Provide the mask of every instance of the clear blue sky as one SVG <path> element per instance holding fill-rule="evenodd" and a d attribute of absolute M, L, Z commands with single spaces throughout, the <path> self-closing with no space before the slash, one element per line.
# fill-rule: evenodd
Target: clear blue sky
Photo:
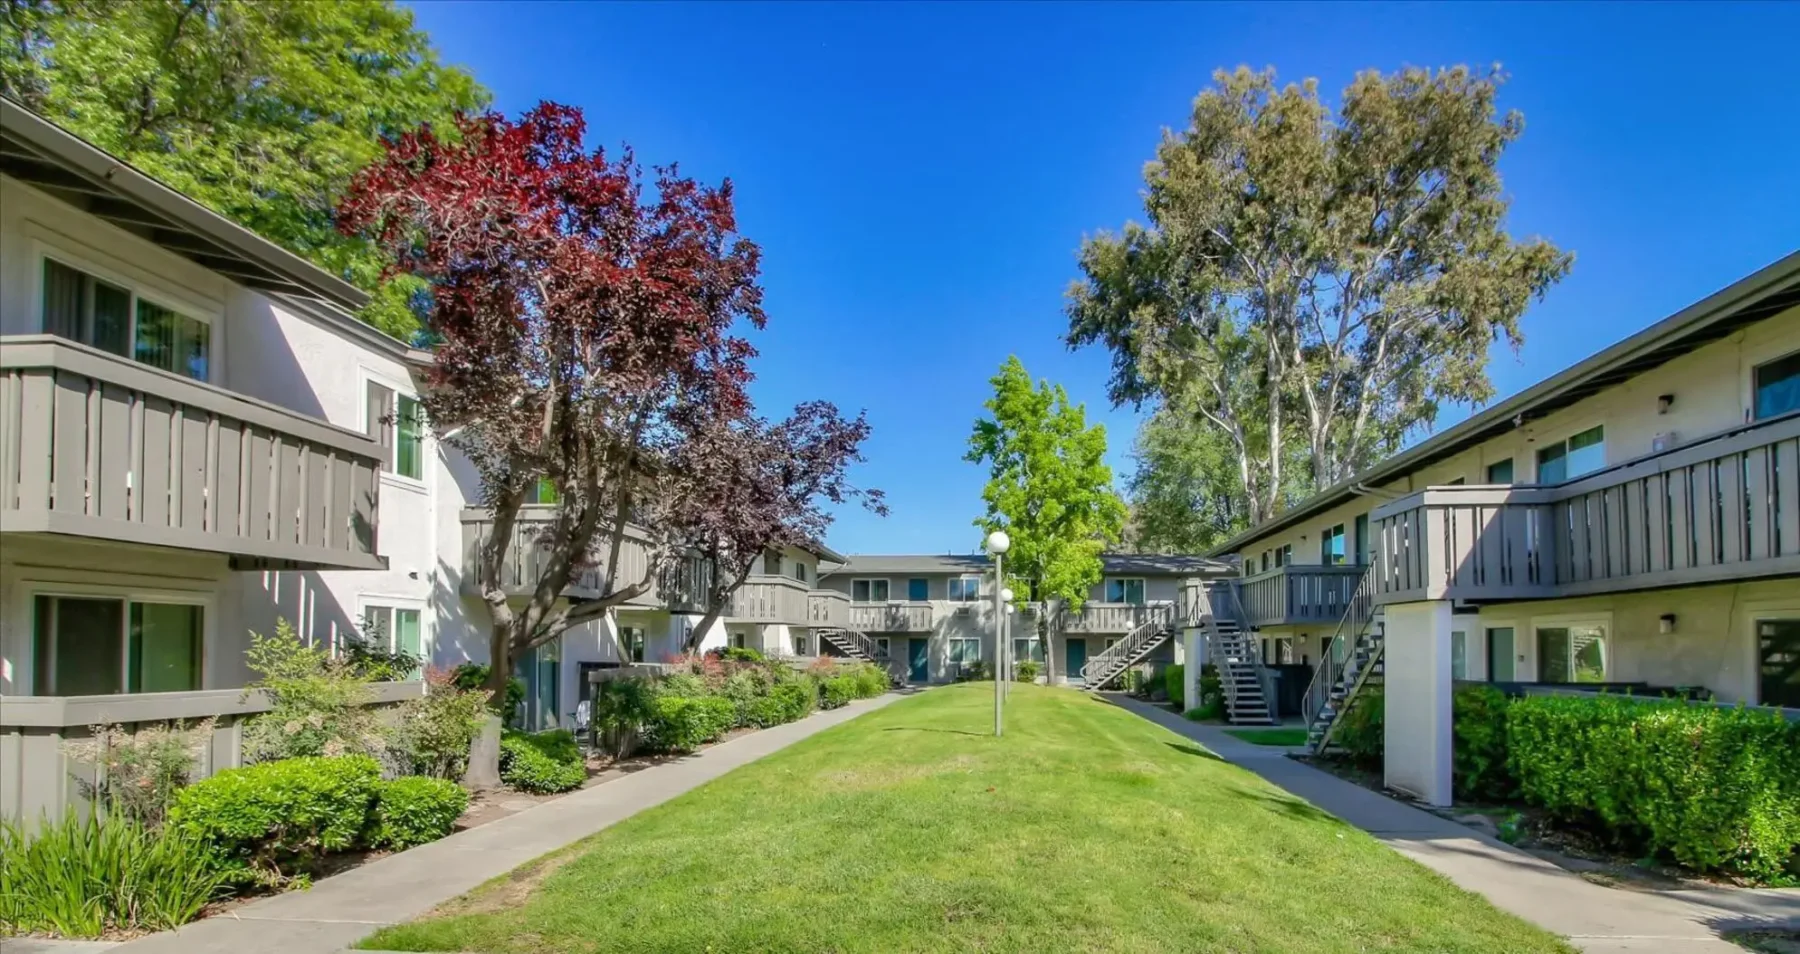
<path fill-rule="evenodd" d="M 1358 69 L 1500 63 L 1512 76 L 1500 104 L 1524 112 L 1526 133 L 1502 161 L 1514 235 L 1542 235 L 1577 254 L 1573 274 L 1524 316 L 1524 351 L 1496 353 L 1490 372 L 1501 395 L 1516 391 L 1800 246 L 1800 73 L 1795 73 L 1800 4 L 1319 6 L 1126 4 L 690 5 L 414 3 L 420 21 L 450 61 L 470 67 L 509 114 L 548 98 L 585 108 L 592 143 L 631 143 L 644 163 L 678 160 L 689 175 L 736 181 L 741 229 L 764 248 L 769 330 L 759 335 L 757 401 L 772 414 L 815 396 L 868 412 L 875 431 L 857 481 L 888 492 L 892 516 L 842 513 L 830 541 L 843 552 L 964 552 L 975 546 L 983 474 L 960 458 L 992 372 L 1012 352 L 1036 375 L 1060 382 L 1107 426 L 1116 471 L 1126 472 L 1137 415 L 1106 406 L 1104 352 L 1067 353 L 1061 304 L 1082 235 L 1141 217 L 1140 172 L 1164 126 L 1185 127 L 1191 101 L 1217 67 L 1274 66 L 1284 80 L 1316 77 L 1333 98 Z"/>

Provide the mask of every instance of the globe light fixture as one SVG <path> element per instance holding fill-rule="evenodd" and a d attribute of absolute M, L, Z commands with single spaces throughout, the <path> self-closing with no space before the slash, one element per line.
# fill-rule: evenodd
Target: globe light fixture
<path fill-rule="evenodd" d="M 986 548 L 989 553 L 997 556 L 1006 553 L 1010 547 L 1010 536 L 1003 530 L 995 530 L 988 535 L 985 544 Z"/>

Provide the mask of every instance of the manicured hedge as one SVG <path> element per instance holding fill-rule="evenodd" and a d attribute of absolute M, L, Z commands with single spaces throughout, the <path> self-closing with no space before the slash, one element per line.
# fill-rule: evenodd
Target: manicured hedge
<path fill-rule="evenodd" d="M 1184 664 L 1172 664 L 1165 667 L 1162 671 L 1165 695 L 1177 710 L 1186 710 L 1184 669 Z"/>
<path fill-rule="evenodd" d="M 550 794 L 568 791 L 578 787 L 587 779 L 585 763 L 572 736 L 564 729 L 537 733 L 508 733 L 502 738 L 499 769 L 502 781 L 511 788 L 531 793 Z"/>
<path fill-rule="evenodd" d="M 1517 786 L 1508 765 L 1507 717 L 1511 703 L 1503 692 L 1490 686 L 1464 686 L 1456 689 L 1453 696 L 1453 786 L 1458 800 L 1495 802 L 1515 797 Z"/>
<path fill-rule="evenodd" d="M 859 696 L 859 683 L 854 675 L 839 675 L 822 680 L 820 688 L 820 703 L 822 708 L 832 709 L 844 707 Z"/>
<path fill-rule="evenodd" d="M 289 758 L 221 772 L 178 791 L 170 809 L 168 823 L 190 832 L 211 845 L 216 864 L 233 884 L 277 884 L 313 870 L 322 854 L 353 848 L 366 827 L 380 778 L 380 765 L 367 756 Z"/>
<path fill-rule="evenodd" d="M 1524 798 L 1562 820 L 1605 832 L 1624 849 L 1662 854 L 1698 871 L 1729 870 L 1760 878 L 1779 877 L 1800 848 L 1800 726 L 1769 712 L 1601 695 L 1596 697 L 1535 696 L 1515 701 L 1506 712 L 1510 763 Z"/>
<path fill-rule="evenodd" d="M 366 842 L 370 847 L 402 850 L 447 836 L 468 805 L 469 793 L 454 781 L 410 775 L 379 783 L 370 816 Z"/>

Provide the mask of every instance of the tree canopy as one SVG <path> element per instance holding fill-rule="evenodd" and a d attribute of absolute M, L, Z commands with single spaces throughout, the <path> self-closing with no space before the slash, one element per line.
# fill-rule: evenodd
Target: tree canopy
<path fill-rule="evenodd" d="M 1102 344 L 1114 355 L 1110 393 L 1115 402 L 1160 402 L 1219 434 L 1232 454 L 1226 471 L 1251 523 L 1268 519 L 1296 495 L 1334 484 L 1398 448 L 1409 433 L 1432 424 L 1442 402 L 1479 403 L 1491 398 L 1486 356 L 1495 339 L 1518 347 L 1520 313 L 1567 272 L 1571 257 L 1543 240 L 1514 241 L 1503 228 L 1508 206 L 1496 165 L 1524 126 L 1517 112 L 1497 115 L 1495 98 L 1503 77 L 1460 68 L 1358 74 L 1334 113 L 1320 101 L 1316 81 L 1278 86 L 1273 72 L 1220 72 L 1195 101 L 1187 130 L 1166 133 L 1145 173 L 1148 223 L 1087 239 L 1079 256 L 1083 276 L 1068 292 L 1069 345 Z M 1303 479 L 1293 481 L 1287 449 L 1292 441 L 1306 448 Z"/>
<path fill-rule="evenodd" d="M 409 12 L 385 0 L 256 0 L 9 0 L 0 6 L 0 91 L 187 195 L 373 293 L 361 317 L 390 334 L 406 338 L 417 328 L 412 302 L 424 286 L 412 276 L 385 274 L 386 258 L 366 240 L 336 230 L 332 209 L 356 170 L 381 155 L 384 141 L 429 122 L 450 129 L 458 112 L 482 109 L 488 96 L 466 71 L 443 65 Z"/>

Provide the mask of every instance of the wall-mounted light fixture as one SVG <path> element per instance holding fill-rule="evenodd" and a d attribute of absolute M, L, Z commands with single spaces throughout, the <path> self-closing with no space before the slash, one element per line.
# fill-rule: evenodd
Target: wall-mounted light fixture
<path fill-rule="evenodd" d="M 1675 631 L 1677 618 L 1675 614 L 1670 613 L 1661 615 L 1659 619 L 1659 629 L 1662 634 L 1669 634 Z"/>
<path fill-rule="evenodd" d="M 1675 395 L 1671 394 L 1662 394 L 1657 397 L 1659 414 L 1666 414 L 1674 403 Z"/>

